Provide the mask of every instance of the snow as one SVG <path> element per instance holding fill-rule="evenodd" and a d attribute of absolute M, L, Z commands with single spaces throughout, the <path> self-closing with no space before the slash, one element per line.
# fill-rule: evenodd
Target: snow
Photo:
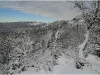
<path fill-rule="evenodd" d="M 25 71 L 20 74 L 98 74 L 98 72 L 91 69 L 91 67 L 86 67 L 88 66 L 83 67 L 83 69 L 76 69 L 74 59 L 73 59 L 69 61 L 63 56 L 62 56 L 57 59 L 58 61 L 58 65 L 54 66 L 52 70 L 53 71 L 47 71 L 43 70 L 43 69 L 36 72 L 34 69 L 35 68 L 30 68 L 26 71 Z M 89 59 L 88 57 L 87 60 Z"/>
<path fill-rule="evenodd" d="M 89 64 L 90 62 L 90 66 L 92 70 L 100 73 L 100 58 L 99 57 L 95 55 L 89 54 L 88 57 L 85 58 L 85 59 Z"/>
<path fill-rule="evenodd" d="M 79 56 L 80 58 L 84 58 L 83 51 L 84 48 L 88 40 L 89 36 L 89 31 L 87 31 L 86 35 L 85 33 L 85 38 L 84 42 L 80 45 L 78 46 L 79 52 Z"/>
<path fill-rule="evenodd" d="M 56 40 L 58 37 L 59 31 L 57 31 L 55 35 Z"/>
<path fill-rule="evenodd" d="M 55 66 L 53 70 L 55 70 L 51 73 L 58 74 L 96 74 L 96 72 L 93 72 L 90 68 L 86 67 L 82 70 L 83 69 L 76 69 L 75 64 L 73 59 L 72 61 L 71 61 L 67 64 L 63 66 L 61 65 L 59 65 Z M 59 67 L 59 71 L 58 69 Z"/>
<path fill-rule="evenodd" d="M 56 41 L 58 37 L 59 33 L 59 31 L 57 31 L 55 35 L 54 47 L 55 50 L 56 45 Z"/>
<path fill-rule="evenodd" d="M 65 57 L 64 55 L 63 55 L 58 58 L 60 59 L 57 59 L 59 65 L 64 65 L 68 63 L 68 61 Z"/>
<path fill-rule="evenodd" d="M 20 74 L 47 74 L 45 70 L 41 70 L 37 72 L 33 69 L 31 68 L 29 68 L 29 70 L 22 73 Z"/>

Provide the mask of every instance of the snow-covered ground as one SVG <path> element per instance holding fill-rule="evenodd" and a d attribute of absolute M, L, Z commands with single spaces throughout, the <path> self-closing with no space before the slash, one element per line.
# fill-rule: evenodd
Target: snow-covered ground
<path fill-rule="evenodd" d="M 20 73 L 22 74 L 100 74 L 95 70 L 94 70 L 89 66 L 84 66 L 83 69 L 78 69 L 75 67 L 75 63 L 73 59 L 68 60 L 70 59 L 67 60 L 64 56 L 62 56 L 57 59 L 58 61 L 58 65 L 54 66 L 52 70 L 53 71 L 50 71 L 40 70 L 36 72 L 34 69 L 34 68 L 31 67 L 27 69 L 28 70 Z M 89 55 L 90 56 L 86 59 L 93 65 L 91 66 L 94 66 L 94 64 L 92 64 L 95 60 L 96 62 L 96 57 L 92 58 L 93 56 Z M 98 61 L 100 62 L 100 58 Z M 91 60 L 88 59 L 90 59 L 91 57 Z M 99 64 L 99 63 L 98 62 L 98 64 Z M 98 67 L 97 66 L 97 68 L 98 68 Z"/>

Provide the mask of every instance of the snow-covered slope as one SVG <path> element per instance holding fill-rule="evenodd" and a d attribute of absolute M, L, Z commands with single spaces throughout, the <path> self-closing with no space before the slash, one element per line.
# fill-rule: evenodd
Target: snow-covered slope
<path fill-rule="evenodd" d="M 54 66 L 52 70 L 53 71 L 46 71 L 42 69 L 36 72 L 35 70 L 34 72 L 34 68 L 30 67 L 26 70 L 28 71 L 21 72 L 21 74 L 99 74 L 99 73 L 96 69 L 97 69 L 99 68 L 95 65 L 91 63 L 91 64 L 91 66 L 88 66 L 83 67 L 83 69 L 76 69 L 74 60 L 72 59 L 69 60 L 67 59 L 63 56 L 62 56 L 57 59 L 58 61 L 58 65 Z M 95 57 L 94 60 L 90 55 L 89 58 L 87 58 L 87 61 L 91 57 L 93 62 L 94 61 L 97 59 Z M 96 67 L 96 68 L 94 71 L 91 67 Z M 100 63 L 100 59 L 99 58 L 99 62 L 98 65 Z M 90 63 L 88 64 L 89 65 Z"/>
<path fill-rule="evenodd" d="M 4 59 L 0 59 L 3 61 L 1 69 L 4 74 L 42 74 L 65 74 L 96 74 L 100 73 L 100 69 L 99 65 L 100 59 L 98 56 L 91 55 L 94 50 L 96 49 L 97 45 L 95 47 L 95 43 L 98 42 L 99 44 L 99 40 L 100 39 L 96 38 L 100 36 L 99 31 L 99 27 L 97 32 L 96 30 L 92 35 L 92 31 L 90 34 L 85 35 L 87 31 L 86 30 L 86 26 L 81 24 L 74 24 L 74 22 L 71 23 L 67 21 L 56 21 L 58 22 L 51 23 L 46 26 L 42 27 L 39 27 L 33 30 L 30 30 L 25 32 L 21 32 L 20 34 L 4 36 L 3 34 L 0 34 L 0 43 L 1 57 Z M 84 66 L 81 67 L 83 68 L 77 69 L 76 64 L 76 57 L 78 54 L 82 54 L 78 56 L 84 55 Z M 93 34 L 98 35 L 98 36 L 94 38 L 94 36 L 91 40 L 90 36 L 95 35 Z M 91 46 L 95 48 L 94 49 L 92 48 L 91 47 Z M 78 51 L 81 50 L 81 52 Z M 95 40 L 97 39 L 98 41 Z M 89 37 L 87 36 L 89 35 Z M 89 51 L 90 49 L 90 53 Z"/>

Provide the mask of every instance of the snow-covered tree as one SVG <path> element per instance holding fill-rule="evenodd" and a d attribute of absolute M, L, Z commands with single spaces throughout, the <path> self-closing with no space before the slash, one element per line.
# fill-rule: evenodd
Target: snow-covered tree
<path fill-rule="evenodd" d="M 83 61 L 84 57 L 83 51 L 89 39 L 89 34 L 91 30 L 91 29 L 96 23 L 100 21 L 100 1 L 99 0 L 97 1 L 88 1 L 90 2 L 84 1 L 77 1 L 73 2 L 75 6 L 76 7 L 81 11 L 82 15 L 83 18 L 85 23 L 86 23 L 87 27 L 87 31 L 85 35 L 84 34 L 85 38 L 85 39 L 82 44 L 78 46 L 79 54 L 77 57 L 78 60 L 76 62 L 78 63 L 76 63 L 79 67 L 84 66 L 84 59 Z"/>

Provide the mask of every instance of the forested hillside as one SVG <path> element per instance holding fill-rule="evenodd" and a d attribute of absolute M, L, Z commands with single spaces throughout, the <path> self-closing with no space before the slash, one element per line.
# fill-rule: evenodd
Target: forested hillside
<path fill-rule="evenodd" d="M 85 39 L 84 34 L 85 36 L 86 30 L 86 24 L 83 19 L 81 22 L 82 18 L 80 17 L 78 18 L 74 18 L 73 20 L 65 21 L 67 20 L 56 21 L 43 26 L 38 27 L 34 29 L 26 29 L 26 31 L 24 27 L 24 31 L 18 32 L 14 31 L 18 34 L 10 34 L 6 35 L 2 33 L 3 34 L 0 34 L 0 71 L 1 71 L 0 73 L 9 74 L 16 74 L 21 73 L 28 70 L 30 68 L 31 68 L 36 72 L 41 71 L 39 70 L 52 71 L 54 67 L 54 66 L 59 65 L 58 59 L 62 56 L 64 56 L 68 62 L 72 60 L 75 60 L 77 55 L 78 55 L 79 51 L 78 52 L 78 47 Z M 95 56 L 99 58 L 100 58 L 100 28 L 99 23 L 96 23 L 95 26 L 93 26 L 91 31 L 89 35 L 89 40 L 84 50 L 84 56 L 86 57 L 90 54 L 92 54 L 95 58 Z M 98 73 L 100 73 L 100 64 L 97 63 L 98 66 L 95 70 L 93 66 L 92 68 Z M 90 66 L 93 64 L 91 62 L 87 62 L 85 66 Z M 76 63 L 76 68 L 81 68 L 77 66 L 77 64 Z M 89 65 L 90 63 L 91 65 Z"/>

